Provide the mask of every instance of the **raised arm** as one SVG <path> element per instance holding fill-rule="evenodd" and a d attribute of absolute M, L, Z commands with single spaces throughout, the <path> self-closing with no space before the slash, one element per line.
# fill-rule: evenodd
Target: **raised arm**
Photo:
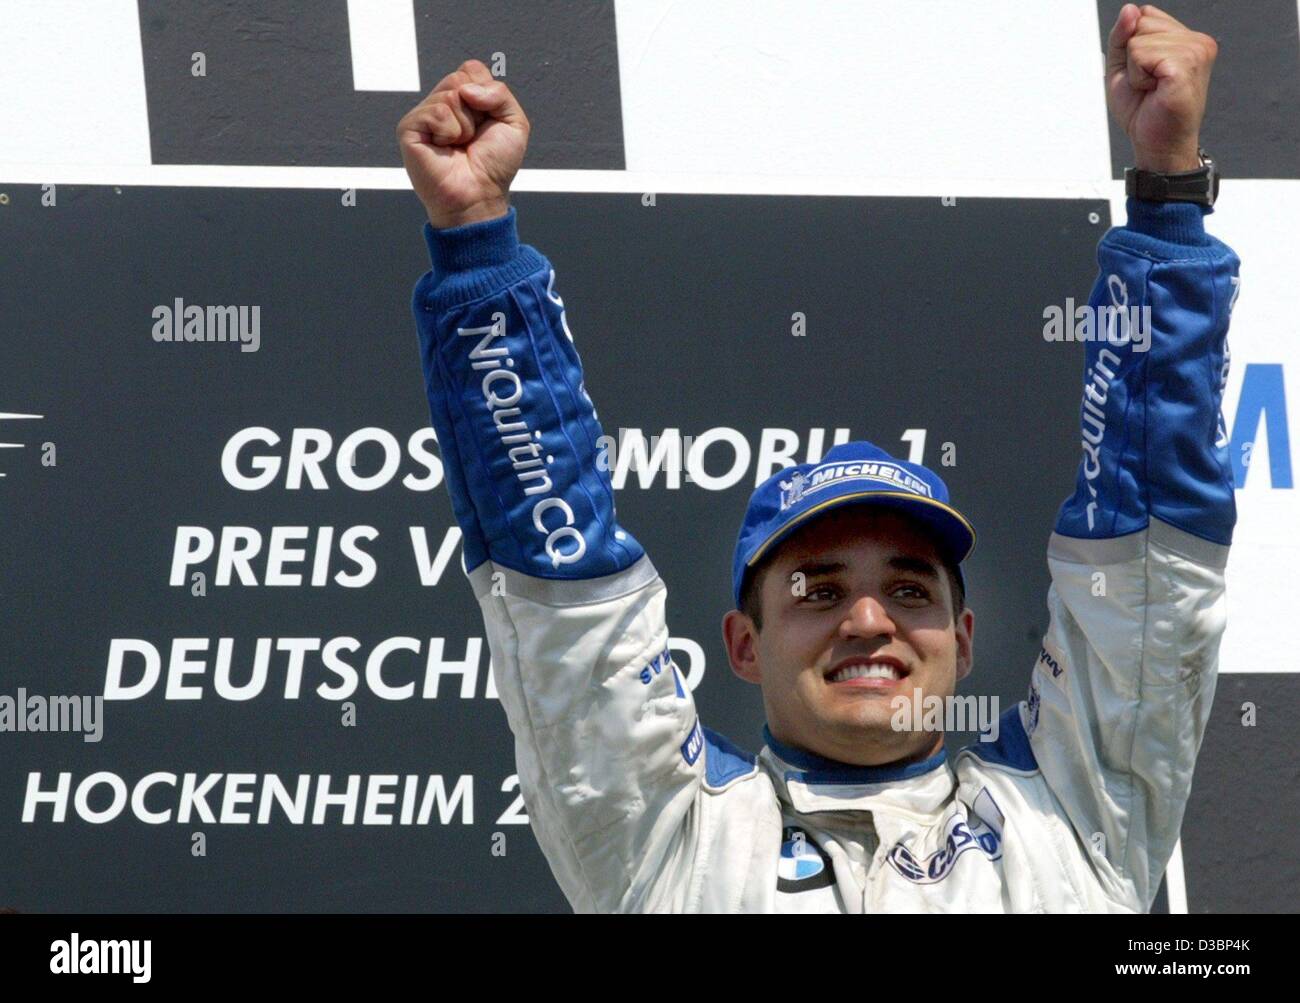
<path fill-rule="evenodd" d="M 1224 626 L 1224 572 L 1235 516 L 1231 467 L 1220 409 L 1227 368 L 1226 332 L 1237 290 L 1239 261 L 1232 249 L 1205 233 L 1201 206 L 1128 200 L 1128 226 L 1110 230 L 1098 247 L 1099 274 L 1090 299 L 1092 307 L 1126 306 L 1130 311 L 1113 323 L 1120 343 L 1101 339 L 1087 345 L 1083 382 L 1080 466 L 1074 492 L 1061 508 L 1048 555 L 1053 584 L 1049 594 L 1050 625 L 1031 683 L 1026 723 L 1037 763 L 1114 902 L 1149 910 L 1178 836 L 1215 687 L 1219 643 Z M 1197 166 L 1196 142 L 1215 45 L 1153 8 L 1128 5 L 1111 35 L 1111 107 L 1133 138 L 1139 166 L 1163 173 Z"/>
<path fill-rule="evenodd" d="M 457 520 L 462 528 L 465 566 L 483 613 L 499 695 L 514 734 L 521 789 L 536 836 L 569 902 L 579 911 L 683 910 L 695 828 L 689 824 L 704 770 L 704 741 L 690 692 L 668 653 L 664 585 L 638 542 L 618 525 L 609 473 L 597 462 L 600 431 L 549 261 L 516 237 L 515 210 L 507 205 L 508 187 L 523 159 L 529 124 L 513 95 L 476 60 L 444 79 L 397 127 L 404 161 L 431 220 L 424 230 L 433 268 L 416 283 L 413 300 L 431 415 Z"/>

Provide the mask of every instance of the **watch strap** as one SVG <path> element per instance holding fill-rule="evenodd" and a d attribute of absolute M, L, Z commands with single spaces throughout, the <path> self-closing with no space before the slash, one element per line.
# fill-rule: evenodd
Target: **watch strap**
<path fill-rule="evenodd" d="M 1127 195 L 1142 200 L 1156 202 L 1188 202 L 1212 207 L 1217 198 L 1219 186 L 1219 173 L 1213 160 L 1207 156 L 1203 150 L 1197 150 L 1202 163 L 1199 168 L 1187 172 L 1164 173 L 1143 171 L 1133 167 L 1125 168 L 1125 190 Z"/>

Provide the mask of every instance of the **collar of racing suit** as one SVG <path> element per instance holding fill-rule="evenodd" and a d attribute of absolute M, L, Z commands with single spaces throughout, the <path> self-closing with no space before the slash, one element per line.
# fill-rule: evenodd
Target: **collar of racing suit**
<path fill-rule="evenodd" d="M 839 762 L 776 741 L 765 724 L 762 733 L 766 744 L 758 759 L 777 786 L 778 796 L 800 813 L 856 811 L 876 812 L 881 811 L 922 820 L 931 819 L 945 806 L 953 791 L 954 777 L 943 749 L 924 761 L 904 765 L 858 766 Z"/>

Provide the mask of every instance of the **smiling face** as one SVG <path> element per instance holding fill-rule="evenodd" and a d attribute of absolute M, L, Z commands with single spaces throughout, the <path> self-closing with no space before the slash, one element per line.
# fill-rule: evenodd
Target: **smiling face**
<path fill-rule="evenodd" d="M 954 617 L 952 585 L 931 538 L 912 521 L 891 511 L 850 506 L 822 516 L 784 541 L 770 559 L 758 583 L 762 626 L 740 611 L 730 611 L 723 620 L 724 637 L 733 672 L 762 688 L 769 729 L 777 740 L 847 764 L 866 765 L 919 761 L 933 754 L 942 746 L 942 733 L 894 730 L 895 700 L 953 695 L 957 681 L 970 672 L 974 618 L 969 608 Z"/>

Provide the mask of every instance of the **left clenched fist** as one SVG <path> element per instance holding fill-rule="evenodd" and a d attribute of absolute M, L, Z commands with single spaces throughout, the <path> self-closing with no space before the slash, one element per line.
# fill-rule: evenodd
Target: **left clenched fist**
<path fill-rule="evenodd" d="M 1139 169 L 1165 173 L 1192 170 L 1199 166 L 1198 147 L 1200 125 L 1204 115 L 1211 72 L 1219 47 L 1211 36 L 1190 29 L 1154 5 L 1125 4 L 1109 36 L 1106 75 L 1108 107 L 1133 144 Z"/>

